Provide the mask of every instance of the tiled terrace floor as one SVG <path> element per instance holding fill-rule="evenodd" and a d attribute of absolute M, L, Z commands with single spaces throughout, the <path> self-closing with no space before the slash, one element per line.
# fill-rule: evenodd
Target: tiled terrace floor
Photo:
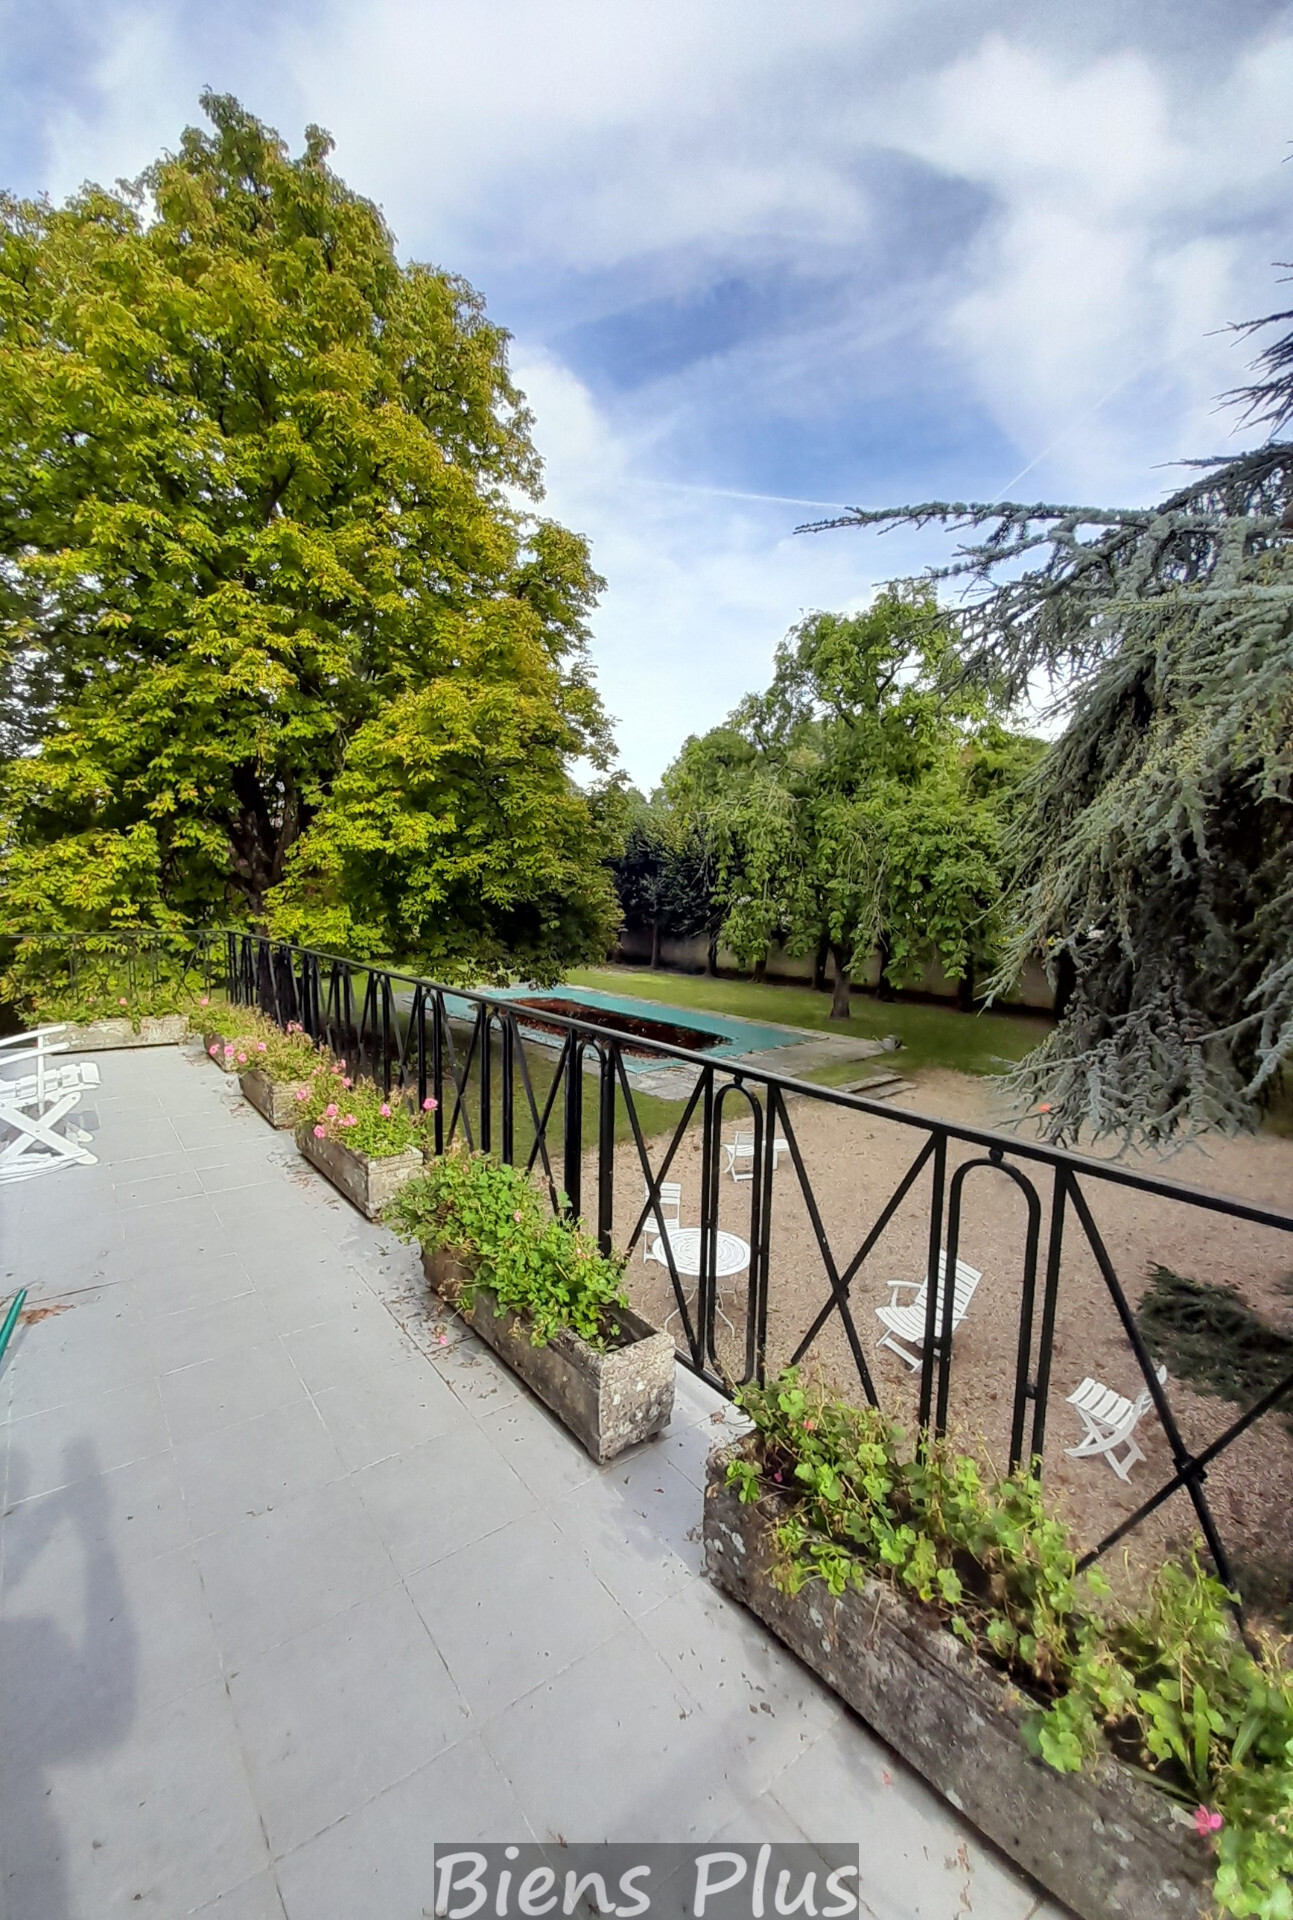
<path fill-rule="evenodd" d="M 206 1061 L 159 1050 L 102 1056 L 95 1165 L 0 1189 L 0 1280 L 56 1310 L 18 1334 L 0 1378 L 5 1494 L 0 1566 L 0 1843 L 6 1920 L 90 1920 L 199 1913 L 230 1920 L 417 1920 L 432 1908 L 431 1845 L 438 1839 L 856 1839 L 863 1845 L 865 1911 L 881 1920 L 1061 1920 L 749 1617 L 710 1589 L 700 1571 L 700 1487 L 718 1404 L 682 1373 L 671 1435 L 601 1472 L 471 1337 L 440 1345 L 408 1252 L 365 1223 L 245 1107 Z"/>

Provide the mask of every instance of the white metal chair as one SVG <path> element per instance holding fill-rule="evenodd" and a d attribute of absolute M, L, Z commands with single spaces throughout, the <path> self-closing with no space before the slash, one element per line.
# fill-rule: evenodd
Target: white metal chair
<path fill-rule="evenodd" d="M 657 1204 L 642 1232 L 640 1243 L 644 1262 L 654 1261 L 667 1267 L 667 1261 L 653 1251 L 653 1233 L 664 1237 L 667 1227 L 681 1228 L 681 1182 L 662 1182 L 659 1188 Z M 644 1182 L 643 1199 L 647 1200 L 650 1195 L 650 1187 Z"/>
<path fill-rule="evenodd" d="M 878 1347 L 889 1347 L 914 1371 L 921 1365 L 919 1354 L 913 1354 L 900 1342 L 909 1341 L 919 1350 L 924 1347 L 929 1281 L 890 1281 L 890 1302 L 874 1309 L 886 1330 L 878 1342 Z M 953 1335 L 964 1319 L 982 1274 L 958 1258 L 955 1264 L 952 1307 L 952 1331 Z M 940 1271 L 935 1310 L 935 1346 L 941 1338 L 945 1293 L 946 1251 L 940 1254 Z M 897 1295 L 902 1289 L 913 1289 L 913 1299 L 905 1305 L 898 1305 Z"/>
<path fill-rule="evenodd" d="M 0 1140 L 0 1183 L 9 1183 L 74 1163 L 95 1164 L 95 1156 L 86 1149 L 90 1136 L 67 1120 L 86 1088 L 100 1085 L 99 1068 L 93 1063 L 48 1064 L 50 1056 L 67 1050 L 67 1042 L 50 1038 L 65 1031 L 62 1025 L 40 1028 L 0 1041 L 0 1064 L 15 1063 L 31 1070 L 14 1077 L 0 1075 L 0 1128 L 10 1136 Z"/>
<path fill-rule="evenodd" d="M 1153 1407 L 1153 1396 L 1146 1386 L 1133 1401 L 1088 1376 L 1067 1399 L 1082 1419 L 1086 1432 L 1078 1446 L 1065 1450 L 1069 1457 L 1077 1458 L 1103 1456 L 1118 1477 L 1127 1482 L 1131 1466 L 1146 1457 L 1134 1437 L 1135 1429 Z M 1167 1367 L 1161 1364 L 1156 1372 L 1159 1385 L 1166 1385 Z M 1120 1458 L 1114 1449 L 1124 1448 Z"/>
<path fill-rule="evenodd" d="M 727 1159 L 726 1170 L 734 1181 L 752 1180 L 754 1165 L 754 1129 L 738 1129 L 731 1140 L 723 1143 Z M 779 1163 L 781 1153 L 789 1152 L 789 1145 L 784 1136 L 777 1134 L 771 1140 L 774 1173 Z"/>

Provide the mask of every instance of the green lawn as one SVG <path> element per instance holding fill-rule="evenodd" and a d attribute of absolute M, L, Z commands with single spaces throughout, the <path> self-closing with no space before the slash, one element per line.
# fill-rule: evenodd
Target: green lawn
<path fill-rule="evenodd" d="M 869 1039 L 896 1033 L 904 1047 L 892 1065 L 908 1071 L 936 1065 L 974 1074 L 992 1074 L 1017 1061 L 1044 1038 L 1052 1023 L 1038 1016 L 987 1012 L 967 1015 L 951 1008 L 915 1002 L 881 1002 L 867 995 L 854 994 L 850 1019 L 838 1022 L 829 1019 L 830 996 L 810 988 L 622 967 L 574 969 L 568 976 L 569 982 L 687 1008 L 700 1009 L 835 1034 Z M 859 1077 L 867 1069 L 851 1062 L 810 1076 L 827 1084 Z"/>

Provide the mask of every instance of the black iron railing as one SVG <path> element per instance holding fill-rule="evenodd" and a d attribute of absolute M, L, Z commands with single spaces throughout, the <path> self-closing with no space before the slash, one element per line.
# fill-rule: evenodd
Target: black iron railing
<path fill-rule="evenodd" d="M 1276 1231 L 1293 1251 L 1293 1214 L 1034 1142 L 900 1109 L 753 1066 L 614 1031 L 597 1021 L 543 1008 L 541 1050 L 534 1011 L 498 994 L 458 989 L 247 933 L 221 934 L 227 994 L 237 1004 L 254 1004 L 281 1024 L 292 1020 L 377 1083 L 435 1099 L 434 1151 L 458 1141 L 520 1163 L 543 1179 L 555 1207 L 567 1206 L 594 1225 L 602 1245 L 631 1253 L 660 1212 L 661 1189 L 690 1130 L 699 1129 L 701 1163 L 699 1275 L 681 1273 L 667 1232 L 657 1241 L 675 1302 L 681 1362 L 722 1390 L 766 1375 L 770 1308 L 780 1283 L 772 1262 L 775 1140 L 784 1140 L 820 1262 L 821 1304 L 786 1359 L 808 1360 L 828 1327 L 840 1327 L 863 1396 L 877 1406 L 881 1398 L 854 1311 L 854 1286 L 893 1218 L 926 1176 L 928 1273 L 943 1269 L 949 1283 L 927 1289 L 916 1414 L 922 1430 L 946 1432 L 953 1363 L 954 1276 L 969 1182 L 1009 1182 L 1023 1200 L 1022 1261 L 1010 1386 L 1009 1464 L 1040 1463 L 1045 1445 L 1065 1238 L 1076 1233 L 1090 1250 L 1172 1451 L 1173 1473 L 1086 1554 L 1083 1565 L 1105 1553 L 1176 1492 L 1184 1488 L 1221 1576 L 1232 1581 L 1231 1560 L 1203 1486 L 1209 1465 L 1293 1389 L 1292 1374 L 1196 1453 L 1186 1443 L 1091 1205 L 1092 1189 L 1113 1186 Z M 911 1135 L 913 1158 L 858 1244 L 842 1257 L 827 1231 L 795 1117 L 804 1101 L 872 1118 Z M 716 1282 L 723 1128 L 734 1118 L 752 1133 L 748 1275 L 740 1302 L 721 1301 Z M 670 1132 L 649 1142 L 627 1056 L 681 1069 L 693 1082 Z M 617 1140 L 641 1169 L 644 1198 L 615 1221 Z M 735 1355 L 718 1341 L 719 1314 L 728 1326 L 739 1313 Z M 949 1149 L 970 1153 L 949 1169 Z"/>

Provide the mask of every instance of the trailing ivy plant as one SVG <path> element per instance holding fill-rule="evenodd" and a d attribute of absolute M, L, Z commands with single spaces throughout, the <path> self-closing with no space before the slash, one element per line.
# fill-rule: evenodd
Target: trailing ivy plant
<path fill-rule="evenodd" d="M 834 1401 L 790 1370 L 768 1388 L 745 1387 L 737 1397 L 756 1427 L 748 1446 L 728 1463 L 727 1476 L 744 1504 L 778 1494 L 774 1579 L 789 1592 L 819 1577 L 834 1594 L 881 1577 L 934 1607 L 956 1636 L 1006 1670 L 1036 1703 L 1024 1731 L 1030 1748 L 1055 1770 L 1074 1771 L 1110 1752 L 1148 1776 L 1157 1787 L 1193 1808 L 1196 1829 L 1217 1843 L 1216 1901 L 1235 1920 L 1293 1920 L 1293 1676 L 1284 1660 L 1288 1644 L 1266 1639 L 1247 1646 L 1236 1631 L 1227 1593 L 1195 1555 L 1163 1565 L 1139 1609 L 1119 1609 L 1097 1569 L 1080 1576 L 1066 1530 L 1044 1507 L 1038 1480 L 1024 1472 L 996 1479 L 940 1443 L 909 1451 L 903 1431 L 877 1410 Z"/>
<path fill-rule="evenodd" d="M 470 1309 L 482 1284 L 495 1293 L 499 1314 L 512 1310 L 527 1320 L 533 1345 L 544 1346 L 560 1328 L 569 1328 L 596 1350 L 604 1351 L 621 1343 L 623 1336 L 617 1314 L 628 1304 L 623 1285 L 624 1258 L 600 1253 L 595 1241 L 567 1213 L 551 1216 L 543 1199 L 522 1171 L 487 1154 L 472 1154 L 457 1146 L 429 1163 L 425 1175 L 404 1185 L 383 1213 L 383 1223 L 428 1251 L 446 1250 L 463 1260 L 470 1273 L 462 1291 L 463 1304 Z"/>

